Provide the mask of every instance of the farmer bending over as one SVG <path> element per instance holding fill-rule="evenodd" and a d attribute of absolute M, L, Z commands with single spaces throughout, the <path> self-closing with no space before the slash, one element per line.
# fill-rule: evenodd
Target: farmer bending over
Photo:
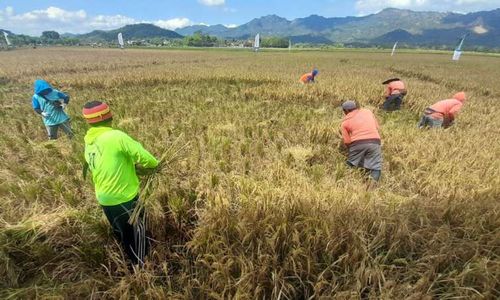
<path fill-rule="evenodd" d="M 382 162 L 381 139 L 378 131 L 379 125 L 373 113 L 367 109 L 358 108 L 354 101 L 347 101 L 342 104 L 342 108 L 345 115 L 344 119 L 341 125 L 341 130 L 344 144 L 348 147 L 348 155 L 347 164 L 352 167 L 360 167 L 370 172 L 370 176 L 377 182 L 381 176 Z"/>
<path fill-rule="evenodd" d="M 418 125 L 419 128 L 429 127 L 434 128 L 449 127 L 453 124 L 456 117 L 461 109 L 466 98 L 466 94 L 463 92 L 459 92 L 454 95 L 452 99 L 442 100 L 425 109 L 424 114 L 421 118 Z"/>
<path fill-rule="evenodd" d="M 129 219 L 138 201 L 139 189 L 139 180 L 136 174 L 135 163 L 147 169 L 157 168 L 158 162 L 154 156 L 144 149 L 142 145 L 123 132 L 112 128 L 112 115 L 107 104 L 97 101 L 85 103 L 83 110 L 83 115 L 90 127 L 85 137 L 85 159 L 91 172 L 97 199 L 113 229 L 115 236 L 121 243 L 124 250 L 133 263 L 142 265 L 147 251 L 145 231 L 145 221 L 142 214 L 136 225 L 130 225 Z"/>
<path fill-rule="evenodd" d="M 315 68 L 312 72 L 308 73 L 305 74 L 300 77 L 300 82 L 303 84 L 313 83 L 315 82 L 315 78 L 319 73 L 320 72 L 316 69 Z"/>
<path fill-rule="evenodd" d="M 32 106 L 36 113 L 40 114 L 43 118 L 44 124 L 47 130 L 49 139 L 54 140 L 58 138 L 58 130 L 60 126 L 68 137 L 72 139 L 73 135 L 69 122 L 69 118 L 64 110 L 69 102 L 69 96 L 53 88 L 50 84 L 43 80 L 40 79 L 35 81 L 34 86 L 34 94 L 32 98 Z"/>
<path fill-rule="evenodd" d="M 400 110 L 402 102 L 404 98 L 407 93 L 404 82 L 398 78 L 394 78 L 386 81 L 381 84 L 387 85 L 385 93 L 385 101 L 383 105 L 382 109 L 386 111 L 391 111 Z"/>

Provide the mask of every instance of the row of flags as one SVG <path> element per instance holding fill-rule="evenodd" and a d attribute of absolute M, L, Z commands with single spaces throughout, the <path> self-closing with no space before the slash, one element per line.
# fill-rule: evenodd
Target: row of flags
<path fill-rule="evenodd" d="M 457 61 L 460 59 L 462 52 L 462 47 L 467 36 L 467 34 L 465 34 L 465 35 L 461 37 L 454 51 L 452 58 L 453 61 Z M 396 41 L 392 49 L 391 56 L 394 56 L 395 53 L 398 45 L 398 41 Z"/>
<path fill-rule="evenodd" d="M 457 61 L 460 59 L 462 53 L 462 49 L 466 36 L 467 38 L 467 33 L 465 35 L 461 37 L 457 46 L 454 51 L 452 58 L 452 60 Z M 254 47 L 253 47 L 256 52 L 260 50 L 260 34 L 258 33 L 255 37 L 254 43 Z M 124 42 L 122 33 L 120 32 L 117 36 L 118 42 L 122 50 L 124 47 Z M 6 42 L 8 46 L 11 46 L 11 43 L 8 37 L 9 34 L 3 30 L 3 34 Z M 398 41 L 396 41 L 392 49 L 391 56 L 394 56 L 395 53 L 398 45 Z M 288 49 L 291 50 L 292 48 L 292 43 L 290 39 Z"/>
<path fill-rule="evenodd" d="M 259 33 L 255 36 L 254 45 L 254 51 L 259 51 L 260 47 L 260 35 Z M 124 42 L 122 33 L 121 32 L 117 34 L 118 44 L 119 44 L 121 49 L 124 49 Z M 292 43 L 290 39 L 288 48 L 290 51 L 292 47 Z M 6 34 L 5 31 L 4 34 Z"/>

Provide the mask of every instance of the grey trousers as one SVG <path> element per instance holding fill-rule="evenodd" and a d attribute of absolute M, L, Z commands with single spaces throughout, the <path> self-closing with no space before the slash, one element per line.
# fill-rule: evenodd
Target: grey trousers
<path fill-rule="evenodd" d="M 371 170 L 382 170 L 382 154 L 381 145 L 376 143 L 363 143 L 350 146 L 348 152 L 348 158 L 347 163 L 352 166 L 359 167 Z"/>
<path fill-rule="evenodd" d="M 66 121 L 66 122 L 59 124 L 50 126 L 46 125 L 46 127 L 48 135 L 49 140 L 54 140 L 58 138 L 58 130 L 60 126 L 62 129 L 68 137 L 69 138 L 71 139 L 74 135 L 71 128 L 69 121 Z"/>
<path fill-rule="evenodd" d="M 376 143 L 368 143 L 364 144 L 359 144 L 349 147 L 349 151 L 348 160 L 345 162 L 351 167 L 358 167 L 362 168 L 367 171 L 370 175 L 375 181 L 379 181 L 381 176 L 382 162 L 382 154 L 381 145 Z"/>
<path fill-rule="evenodd" d="M 431 128 L 439 128 L 443 127 L 443 120 L 441 119 L 435 119 L 431 117 L 428 115 L 424 114 L 421 118 L 418 124 L 418 128 L 430 127 Z"/>

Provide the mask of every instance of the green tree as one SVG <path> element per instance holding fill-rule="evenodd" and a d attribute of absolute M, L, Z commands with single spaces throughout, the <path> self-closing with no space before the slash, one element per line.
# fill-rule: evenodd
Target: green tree
<path fill-rule="evenodd" d="M 216 37 L 213 37 L 209 35 L 204 34 L 199 31 L 197 31 L 191 36 L 187 36 L 184 38 L 184 42 L 186 46 L 195 47 L 212 47 L 216 45 L 218 41 Z"/>
<path fill-rule="evenodd" d="M 56 40 L 60 39 L 60 36 L 58 32 L 54 31 L 45 31 L 43 32 L 42 33 L 42 38 L 52 40 Z"/>
<path fill-rule="evenodd" d="M 261 46 L 267 48 L 287 48 L 289 45 L 289 41 L 287 38 L 275 37 L 267 37 L 261 40 Z"/>
<path fill-rule="evenodd" d="M 80 40 L 77 38 L 63 38 L 58 42 L 64 45 L 75 46 L 80 44 Z"/>

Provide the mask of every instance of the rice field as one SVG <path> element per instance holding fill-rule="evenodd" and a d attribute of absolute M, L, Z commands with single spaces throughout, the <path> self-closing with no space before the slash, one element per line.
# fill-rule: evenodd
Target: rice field
<path fill-rule="evenodd" d="M 58 48 L 0 51 L 0 298 L 13 299 L 169 299 L 319 299 L 496 299 L 500 294 L 500 57 L 465 54 L 459 63 L 451 62 L 451 54 L 401 53 L 391 58 L 388 53 L 336 51 L 272 52 L 168 50 L 137 50 Z M 160 173 L 142 180 L 149 183 L 144 199 L 154 244 L 144 269 L 130 269 L 94 196 L 92 182 L 82 176 L 84 137 L 87 127 L 80 112 L 84 102 L 97 99 L 109 103 L 114 115 L 114 125 L 132 136 L 158 157 L 166 155 L 168 163 Z M 364 175 L 345 166 L 346 151 L 341 147 L 339 128 L 343 115 L 338 105 L 349 98 L 374 111 L 380 123 L 384 155 L 383 179 L 375 190 L 367 190 Z M 32 82 L 41 77 L 72 97 L 68 109 L 76 136 L 71 141 L 62 136 L 57 142 L 48 142 L 41 119 L 31 109 Z M 463 89 L 469 97 L 454 127 L 444 130 L 417 130 L 417 122 L 424 108 Z M 380 83 L 391 77 L 401 77 L 409 86 L 403 111 L 388 114 L 380 111 L 384 88 Z M 316 85 L 298 85 L 299 76 L 315 67 L 320 70 Z"/>

